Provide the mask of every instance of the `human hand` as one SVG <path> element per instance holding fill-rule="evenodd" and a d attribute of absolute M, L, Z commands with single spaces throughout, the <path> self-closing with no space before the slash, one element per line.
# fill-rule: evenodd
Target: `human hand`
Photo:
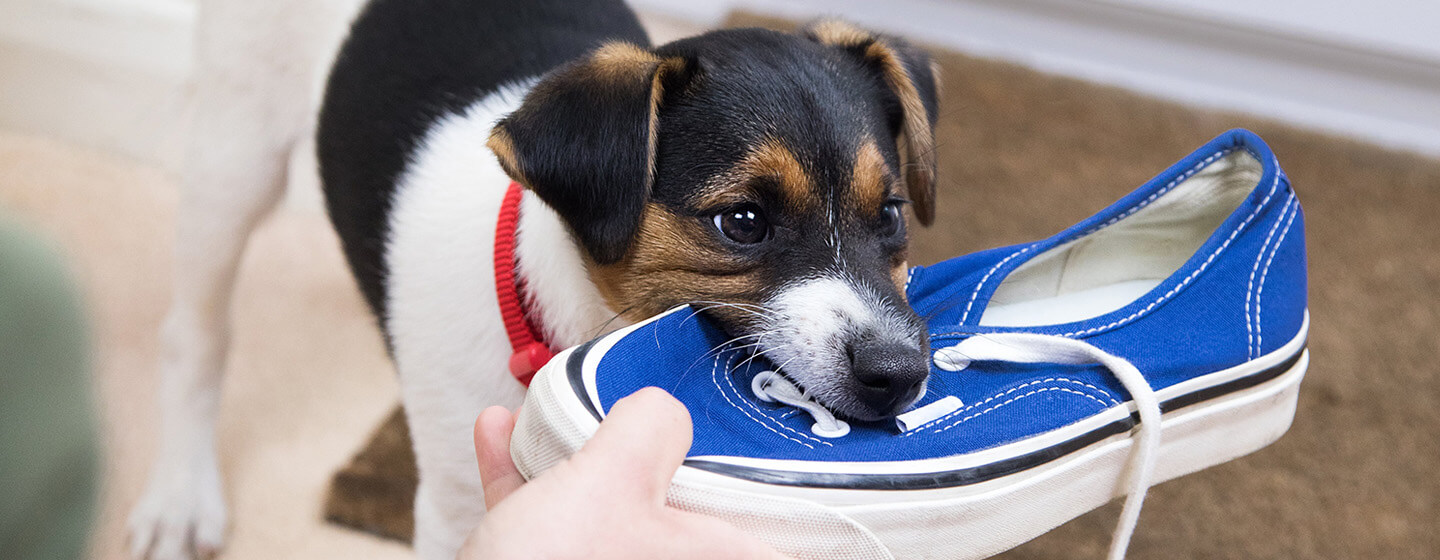
<path fill-rule="evenodd" d="M 666 392 L 652 386 L 616 402 L 594 436 L 579 452 L 527 483 L 514 466 L 508 448 L 516 417 L 503 407 L 488 408 L 476 420 L 474 436 L 488 513 L 457 556 L 459 560 L 495 560 L 543 558 L 626 559 L 784 559 L 767 545 L 719 519 L 670 508 L 665 503 L 666 492 L 691 443 L 692 427 L 688 411 Z"/>

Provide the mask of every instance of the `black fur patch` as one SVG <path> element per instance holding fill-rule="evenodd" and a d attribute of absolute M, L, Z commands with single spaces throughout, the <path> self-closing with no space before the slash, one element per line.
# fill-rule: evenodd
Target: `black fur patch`
<path fill-rule="evenodd" d="M 647 46 L 649 40 L 633 13 L 619 0 L 372 0 L 358 17 L 331 70 L 318 123 L 317 150 L 329 214 L 341 238 L 345 255 L 369 305 L 384 327 L 386 270 L 384 259 L 388 214 L 395 185 L 417 143 L 439 117 L 460 111 L 504 85 L 548 72 L 607 41 L 621 40 Z M 490 153 L 477 153 L 474 157 L 491 157 Z"/>
<path fill-rule="evenodd" d="M 614 263 L 625 254 L 638 230 L 653 184 L 655 137 L 661 95 L 667 90 L 683 88 L 689 77 L 687 62 L 679 58 L 663 59 L 640 47 L 613 43 L 552 73 L 532 90 L 521 107 L 498 124 L 492 144 L 509 174 L 520 179 L 562 217 L 593 260 L 602 264 Z"/>

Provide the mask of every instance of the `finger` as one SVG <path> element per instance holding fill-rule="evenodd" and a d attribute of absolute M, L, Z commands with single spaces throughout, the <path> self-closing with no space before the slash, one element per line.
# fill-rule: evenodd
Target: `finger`
<path fill-rule="evenodd" d="M 502 407 L 496 406 L 485 409 L 477 419 L 474 429 L 474 436 L 477 460 L 482 481 L 485 502 L 487 509 L 493 508 L 510 494 L 524 484 L 525 480 L 516 468 L 509 452 L 509 442 L 516 420 L 509 411 Z"/>
<path fill-rule="evenodd" d="M 691 444 L 692 426 L 689 414 L 682 404 L 660 388 L 648 387 L 616 402 L 594 436 L 575 457 L 581 472 L 591 473 L 601 484 L 632 488 L 649 501 L 662 504 L 671 480 L 683 461 Z"/>

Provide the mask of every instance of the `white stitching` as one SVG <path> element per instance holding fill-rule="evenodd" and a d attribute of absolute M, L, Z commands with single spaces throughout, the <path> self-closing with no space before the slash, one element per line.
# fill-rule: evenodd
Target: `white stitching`
<path fill-rule="evenodd" d="M 906 292 L 908 298 L 908 290 L 916 271 L 920 267 L 916 267 L 910 267 L 907 273 L 907 277 L 902 291 Z"/>
<path fill-rule="evenodd" d="M 904 433 L 902 437 L 908 436 L 929 427 L 946 421 L 958 415 L 985 405 L 995 400 L 1025 388 L 1040 384 L 1052 382 L 1059 382 L 1070 383 L 1083 386 L 1101 393 L 1105 395 L 1110 405 L 1120 405 L 1119 401 L 1113 398 L 1107 390 L 1084 382 L 1072 379 L 1059 377 L 1053 377 L 1044 379 L 1028 382 L 994 395 L 982 401 L 952 412 L 921 425 Z M 1095 397 L 1082 393 L 1077 392 L 1098 401 Z"/>
<path fill-rule="evenodd" d="M 1015 397 L 982 411 L 963 418 L 942 428 L 931 431 L 932 434 L 939 434 L 967 421 L 1027 397 L 1044 392 L 1057 391 L 1079 395 L 1092 400 L 1104 406 L 1105 402 L 1087 393 L 1082 392 L 1062 387 L 1043 387 Z M 916 432 L 908 432 L 904 435 L 908 435 Z"/>
<path fill-rule="evenodd" d="M 727 402 L 740 411 L 753 421 L 760 424 L 767 429 L 791 441 L 793 441 L 813 450 L 814 447 L 804 442 L 786 435 L 774 429 L 764 422 L 754 417 L 747 411 L 734 403 L 720 385 L 716 374 L 720 358 L 717 354 L 714 365 L 712 365 L 712 381 L 721 394 Z"/>
<path fill-rule="evenodd" d="M 964 324 L 978 295 L 990 277 L 1008 261 L 1028 251 L 1032 247 L 1028 246 L 1013 253 L 993 266 L 986 274 L 977 285 L 960 319 L 960 323 Z"/>
<path fill-rule="evenodd" d="M 1028 382 L 992 396 L 982 401 L 943 416 L 922 425 L 907 433 L 911 433 L 935 424 L 941 423 L 955 416 L 984 405 L 996 399 L 1001 398 L 1016 391 L 1039 384 L 1051 382 L 1062 382 L 1080 385 L 1104 394 L 1113 406 L 1121 403 L 1112 397 L 1108 391 L 1099 387 L 1073 379 L 1056 377 Z"/>
<path fill-rule="evenodd" d="M 1289 211 L 1291 203 L 1294 199 L 1294 196 L 1288 198 L 1280 216 L 1271 227 L 1257 255 L 1248 280 L 1244 305 L 1244 311 L 1247 333 L 1247 358 L 1252 359 L 1257 355 L 1254 331 L 1256 327 L 1252 327 L 1251 303 L 1255 288 L 1255 281 L 1260 265 L 1266 254 L 1274 235 L 1282 223 L 1285 216 Z M 1255 317 L 1253 322 L 1258 324 L 1258 317 Z"/>
<path fill-rule="evenodd" d="M 1120 220 L 1125 218 L 1142 209 L 1172 189 L 1177 185 L 1189 178 L 1218 158 L 1224 156 L 1236 148 L 1227 148 L 1213 154 L 1200 162 L 1181 175 L 1173 179 L 1165 186 L 1122 214 L 1114 217 L 1102 224 L 1092 227 L 1075 238 L 1082 237 L 1109 226 Z"/>
<path fill-rule="evenodd" d="M 1177 285 L 1144 308 L 1124 318 L 1115 321 L 1109 324 L 1084 330 L 1065 333 L 1058 335 L 1069 337 L 1086 335 L 1105 330 L 1123 324 L 1149 312 L 1161 303 L 1173 296 L 1206 269 L 1220 253 L 1224 251 L 1240 232 L 1244 231 L 1249 224 L 1268 203 L 1273 196 L 1278 186 L 1279 174 L 1277 173 L 1271 189 L 1254 210 L 1199 267 Z"/>
<path fill-rule="evenodd" d="M 789 432 L 813 442 L 833 447 L 831 443 L 804 434 L 793 429 L 776 419 L 770 416 L 760 409 L 747 399 L 743 398 L 736 387 L 730 373 L 728 359 L 727 361 L 726 373 L 724 377 L 731 390 L 735 392 L 738 398 L 758 414 L 765 418 L 770 420 Z M 747 417 L 760 423 L 772 431 L 776 431 L 762 421 L 755 418 L 746 412 Z M 805 446 L 813 450 L 814 447 L 789 437 L 784 436 Z M 718 380 L 714 380 L 715 376 L 714 370 L 712 368 L 712 381 L 719 387 Z M 720 356 L 717 354 L 716 361 L 718 367 Z M 739 408 L 733 401 L 731 404 Z M 725 393 L 723 389 L 721 390 L 723 396 Z M 725 400 L 730 401 L 727 395 Z"/>
<path fill-rule="evenodd" d="M 831 443 L 818 439 L 797 431 L 793 429 L 766 413 L 747 399 L 743 398 L 734 383 L 729 366 L 729 361 L 727 360 L 726 374 L 724 377 L 730 387 L 736 394 L 738 398 L 758 414 L 774 422 L 782 428 L 798 436 L 814 442 L 833 447 Z"/>
<path fill-rule="evenodd" d="M 1278 250 L 1288 233 L 1295 218 L 1300 212 L 1298 201 L 1292 194 L 1291 198 L 1296 201 L 1294 208 L 1273 248 L 1261 274 L 1259 286 L 1256 293 L 1255 306 L 1255 315 L 1257 335 L 1256 346 L 1257 356 L 1263 349 L 1263 332 L 1260 327 L 1260 300 L 1268 271 Z"/>

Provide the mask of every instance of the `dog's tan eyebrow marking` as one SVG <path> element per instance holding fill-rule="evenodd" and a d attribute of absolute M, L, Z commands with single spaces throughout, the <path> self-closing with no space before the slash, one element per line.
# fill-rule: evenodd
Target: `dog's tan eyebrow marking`
<path fill-rule="evenodd" d="M 711 179 L 694 195 L 693 202 L 698 208 L 707 209 L 721 209 L 754 200 L 750 190 L 745 185 L 746 176 L 738 171 L 730 171 Z"/>
<path fill-rule="evenodd" d="M 890 173 L 878 146 L 873 139 L 866 139 L 855 153 L 852 175 L 852 184 L 846 197 L 852 206 L 863 215 L 874 215 L 880 211 L 890 193 Z"/>
<path fill-rule="evenodd" d="M 806 169 L 793 152 L 775 138 L 768 138 L 749 151 L 745 157 L 731 169 L 714 176 L 695 196 L 693 200 L 698 207 L 710 209 L 725 207 L 753 200 L 766 193 L 756 190 L 768 188 L 757 185 L 756 179 L 764 179 L 775 189 L 767 193 L 780 197 L 780 203 L 798 212 L 809 212 L 819 208 L 823 201 Z"/>
<path fill-rule="evenodd" d="M 794 153 L 775 138 L 768 138 L 749 153 L 741 168 L 752 177 L 763 177 L 775 180 L 783 205 L 804 212 L 810 211 L 818 207 L 822 202 L 815 189 L 810 177 Z"/>

